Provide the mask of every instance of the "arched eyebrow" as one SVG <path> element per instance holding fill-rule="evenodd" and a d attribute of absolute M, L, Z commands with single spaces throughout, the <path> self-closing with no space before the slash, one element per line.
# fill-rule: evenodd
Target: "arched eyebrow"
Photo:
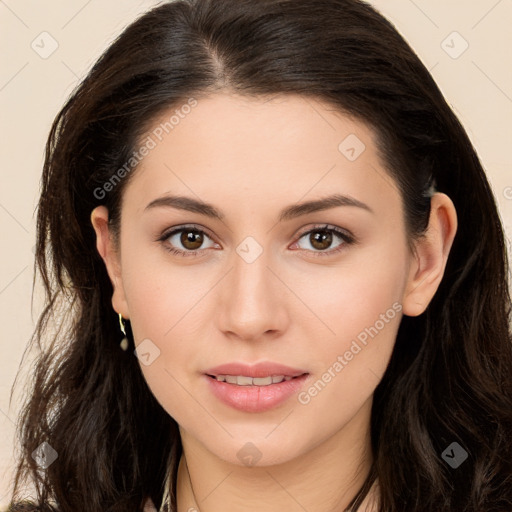
<path fill-rule="evenodd" d="M 350 196 L 338 194 L 334 194 L 320 199 L 299 203 L 289 206 L 282 210 L 279 216 L 279 221 L 286 221 L 307 214 L 342 206 L 348 206 L 360 208 L 374 214 L 374 211 L 366 204 Z"/>
<path fill-rule="evenodd" d="M 278 218 L 279 222 L 287 221 L 300 216 L 341 206 L 347 206 L 360 208 L 374 214 L 374 211 L 366 204 L 350 196 L 338 194 L 334 194 L 323 198 L 295 204 L 288 206 L 281 211 Z M 160 207 L 173 208 L 197 213 L 212 218 L 220 220 L 224 219 L 225 215 L 212 204 L 191 197 L 178 195 L 166 195 L 152 201 L 145 207 L 145 211 Z"/>

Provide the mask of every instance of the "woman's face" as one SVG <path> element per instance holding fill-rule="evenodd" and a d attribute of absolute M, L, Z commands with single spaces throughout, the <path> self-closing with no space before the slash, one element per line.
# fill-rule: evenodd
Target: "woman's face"
<path fill-rule="evenodd" d="M 318 101 L 297 96 L 279 96 L 270 100 L 239 97 L 220 93 L 167 111 L 142 139 L 139 165 L 124 191 L 121 214 L 120 253 L 104 252 L 114 286 L 113 307 L 131 322 L 142 371 L 155 398 L 186 432 L 219 458 L 240 465 L 249 442 L 257 448 L 260 465 L 289 461 L 343 430 L 362 410 L 369 411 L 372 395 L 389 362 L 402 314 L 420 314 L 434 291 L 419 286 L 418 263 L 408 249 L 400 193 L 378 157 L 373 133 L 366 125 L 349 118 Z M 307 375 L 267 386 L 269 380 L 219 382 L 206 374 L 258 376 Z M 251 374 L 251 369 L 213 369 L 219 365 L 239 363 L 251 366 L 261 362 L 285 365 L 295 371 L 261 367 L 261 373 Z M 101 208 L 92 215 L 100 240 Z"/>

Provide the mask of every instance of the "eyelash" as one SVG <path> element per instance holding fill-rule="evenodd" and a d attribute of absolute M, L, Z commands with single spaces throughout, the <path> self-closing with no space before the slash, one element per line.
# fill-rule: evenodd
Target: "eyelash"
<path fill-rule="evenodd" d="M 314 257 L 320 257 L 331 256 L 343 250 L 348 245 L 352 245 L 356 243 L 356 239 L 350 234 L 340 229 L 330 225 L 318 225 L 300 234 L 298 240 L 314 232 L 320 232 L 325 231 L 333 233 L 343 240 L 343 243 L 339 244 L 335 249 L 324 251 L 313 251 L 306 249 L 298 249 L 304 251 L 311 252 Z M 187 225 L 163 233 L 163 235 L 158 238 L 157 241 L 162 242 L 165 249 L 169 252 L 178 256 L 184 257 L 195 256 L 204 249 L 185 251 L 174 248 L 165 242 L 173 235 L 187 230 L 206 235 L 207 237 L 212 238 L 207 232 L 194 225 Z"/>

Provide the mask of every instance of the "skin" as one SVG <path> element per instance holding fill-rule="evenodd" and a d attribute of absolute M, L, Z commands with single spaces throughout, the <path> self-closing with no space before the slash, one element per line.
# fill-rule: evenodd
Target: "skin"
<path fill-rule="evenodd" d="M 131 323 L 136 346 L 148 338 L 161 352 L 150 365 L 140 365 L 146 381 L 160 404 L 179 424 L 184 454 L 179 464 L 178 511 L 217 512 L 221 510 L 312 512 L 342 511 L 364 481 L 372 461 L 369 427 L 373 394 L 389 362 L 402 314 L 416 316 L 423 312 L 439 287 L 457 226 L 456 213 L 451 199 L 443 193 L 434 194 L 428 230 L 412 251 L 408 248 L 400 193 L 378 157 L 372 130 L 366 124 L 341 114 L 322 102 L 291 95 L 266 98 L 248 98 L 222 92 L 200 99 L 197 105 L 142 161 L 123 191 L 119 248 L 115 244 L 108 226 L 108 210 L 100 205 L 90 217 L 97 236 L 97 248 L 106 265 L 114 287 L 112 307 Z M 294 396 L 274 409 L 260 413 L 240 412 L 218 401 L 210 392 L 202 372 L 213 366 L 230 361 L 256 362 L 268 359 L 310 372 L 303 390 L 309 389 L 349 348 L 360 333 L 377 322 L 395 303 L 402 309 L 305 405 Z M 370 207 L 372 212 L 353 206 L 339 206 L 278 222 L 278 213 L 288 205 L 320 198 L 337 192 L 357 199 Z M 222 220 L 165 206 L 145 209 L 150 202 L 172 192 L 211 203 L 225 215 Z M 164 249 L 171 245 L 186 252 L 197 246 L 180 242 L 180 233 L 165 241 L 155 241 L 170 228 L 192 223 L 207 232 L 196 256 L 180 257 Z M 350 231 L 357 241 L 334 253 L 343 241 L 333 232 L 331 245 L 316 243 L 306 231 L 326 224 Z M 352 162 L 337 147 L 349 135 L 356 134 L 366 149 Z M 264 251 L 249 264 L 235 249 L 250 235 Z M 236 455 L 250 441 L 262 455 L 257 463 L 247 467 Z M 374 510 L 375 503 L 368 499 L 360 510 Z M 155 127 L 175 111 L 175 106 L 155 122 Z"/>

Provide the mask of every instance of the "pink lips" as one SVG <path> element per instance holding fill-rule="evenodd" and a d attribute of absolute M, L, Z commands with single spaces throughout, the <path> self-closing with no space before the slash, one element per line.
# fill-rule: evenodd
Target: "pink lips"
<path fill-rule="evenodd" d="M 307 372 L 303 370 L 271 362 L 263 362 L 252 365 L 234 362 L 217 366 L 207 370 L 204 373 L 208 375 L 242 375 L 255 378 L 258 377 L 265 377 L 273 375 L 281 375 L 294 377 L 299 376 Z"/>
<path fill-rule="evenodd" d="M 303 370 L 271 362 L 263 362 L 253 365 L 249 365 L 242 363 L 232 363 L 220 365 L 205 371 L 204 378 L 208 381 L 209 388 L 218 399 L 227 405 L 245 412 L 264 412 L 283 403 L 294 394 L 298 392 L 310 375 Z M 254 378 L 281 375 L 294 378 L 265 386 L 251 385 L 245 386 L 218 381 L 213 377 L 220 375 L 245 376 Z"/>

